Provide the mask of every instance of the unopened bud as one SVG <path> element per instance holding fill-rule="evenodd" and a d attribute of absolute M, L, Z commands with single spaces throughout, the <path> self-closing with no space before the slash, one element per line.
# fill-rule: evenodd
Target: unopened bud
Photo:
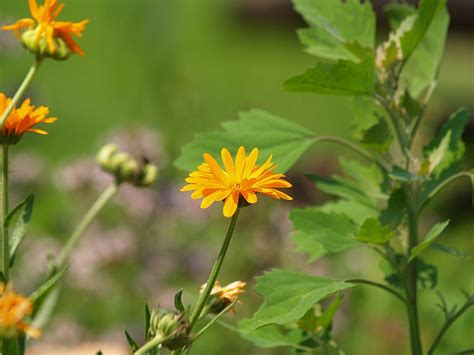
<path fill-rule="evenodd" d="M 156 165 L 146 162 L 139 162 L 129 154 L 118 150 L 119 149 L 115 144 L 108 144 L 101 148 L 98 153 L 96 159 L 101 168 L 105 171 L 115 176 L 118 182 L 127 182 L 137 186 L 148 186 L 152 184 L 156 181 L 158 174 L 158 168 Z"/>
<path fill-rule="evenodd" d="M 162 344 L 162 346 L 170 350 L 174 350 L 179 349 L 189 344 L 190 338 L 187 332 L 187 323 L 184 314 L 166 311 L 164 310 L 153 310 L 151 315 L 150 322 L 149 336 L 154 337 L 167 338 Z"/>
<path fill-rule="evenodd" d="M 52 58 L 58 60 L 65 60 L 70 56 L 71 52 L 64 40 L 58 37 L 53 38 L 54 43 L 54 47 L 52 49 L 48 44 L 46 36 L 40 34 L 41 27 L 38 27 L 35 29 L 28 30 L 22 33 L 21 37 L 21 41 L 23 45 L 28 51 L 41 57 L 47 57 Z"/>

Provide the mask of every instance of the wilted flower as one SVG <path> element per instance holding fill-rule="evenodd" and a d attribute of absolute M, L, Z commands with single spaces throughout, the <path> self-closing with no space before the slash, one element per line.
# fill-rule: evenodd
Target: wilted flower
<path fill-rule="evenodd" d="M 262 193 L 273 198 L 280 199 L 291 200 L 292 198 L 286 194 L 278 190 L 278 188 L 288 188 L 292 186 L 290 183 L 282 179 L 286 175 L 274 173 L 272 170 L 277 167 L 272 162 L 272 156 L 270 156 L 262 166 L 256 164 L 259 151 L 255 147 L 247 157 L 245 148 L 241 146 L 238 150 L 235 162 L 227 148 L 222 148 L 221 155 L 225 170 L 223 170 L 216 160 L 207 152 L 203 156 L 205 163 L 198 166 L 198 170 L 191 172 L 189 176 L 184 180 L 190 184 L 185 186 L 180 191 L 194 191 L 191 197 L 195 199 L 203 198 L 200 208 L 206 208 L 218 201 L 224 201 L 223 214 L 227 217 L 231 217 L 236 211 L 239 204 L 240 195 L 244 198 L 247 203 L 252 204 L 257 202 L 257 192 Z"/>
<path fill-rule="evenodd" d="M 226 286 L 222 287 L 218 281 L 216 281 L 212 290 L 211 291 L 210 296 L 207 302 L 207 307 L 211 313 L 219 313 L 234 302 L 238 297 L 241 294 L 245 292 L 246 283 L 241 281 L 236 281 Z M 201 294 L 207 285 L 207 284 L 201 285 Z M 235 313 L 235 309 L 233 307 L 231 312 Z"/>
<path fill-rule="evenodd" d="M 13 109 L 5 121 L 1 131 L 0 144 L 15 145 L 22 137 L 25 132 L 33 132 L 38 134 L 47 135 L 47 132 L 43 130 L 34 128 L 33 127 L 41 123 L 53 123 L 58 119 L 54 117 L 47 117 L 49 114 L 49 109 L 44 106 L 36 107 L 30 104 L 31 103 L 30 99 L 26 99 L 20 107 Z M 0 115 L 3 114 L 11 102 L 11 99 L 7 98 L 3 93 L 0 93 Z"/>
<path fill-rule="evenodd" d="M 23 332 L 32 337 L 37 338 L 41 335 L 41 331 L 25 322 L 25 318 L 31 315 L 33 311 L 33 305 L 30 299 L 27 298 L 12 291 L 11 285 L 0 284 L 0 337 L 9 338 L 16 336 L 19 332 Z"/>
<path fill-rule="evenodd" d="M 29 6 L 31 14 L 33 18 L 25 18 L 18 21 L 14 25 L 3 26 L 2 29 L 14 31 L 21 39 L 24 46 L 30 51 L 41 56 L 45 56 L 52 57 L 56 59 L 66 59 L 72 51 L 82 56 L 85 55 L 83 51 L 74 40 L 72 35 L 81 37 L 85 27 L 90 21 L 86 19 L 77 23 L 60 21 L 55 21 L 64 7 L 64 3 L 58 4 L 58 0 L 45 0 L 43 5 L 38 5 L 37 0 L 29 0 Z"/>

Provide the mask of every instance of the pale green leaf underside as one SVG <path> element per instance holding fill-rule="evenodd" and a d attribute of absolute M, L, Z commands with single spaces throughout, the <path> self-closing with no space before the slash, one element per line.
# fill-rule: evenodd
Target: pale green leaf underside
<path fill-rule="evenodd" d="M 249 151 L 256 146 L 260 151 L 258 163 L 261 163 L 273 154 L 273 160 L 278 166 L 277 171 L 287 171 L 315 141 L 315 135 L 310 131 L 290 121 L 261 110 L 254 109 L 247 112 L 240 113 L 239 120 L 222 123 L 223 131 L 200 134 L 195 137 L 194 141 L 183 147 L 181 156 L 175 162 L 175 166 L 186 171 L 194 170 L 203 160 L 202 156 L 206 151 L 220 160 L 220 150 L 226 146 L 234 155 L 239 146 L 243 146 Z"/>
<path fill-rule="evenodd" d="M 416 246 L 411 250 L 411 254 L 409 259 L 410 261 L 412 260 L 431 245 L 435 240 L 444 230 L 448 225 L 449 224 L 449 220 L 444 222 L 434 225 L 431 229 L 427 234 L 422 242 Z"/>
<path fill-rule="evenodd" d="M 385 243 L 395 236 L 394 235 L 390 228 L 382 225 L 380 221 L 376 218 L 369 218 L 363 223 L 357 236 L 358 240 L 366 243 L 379 244 Z"/>
<path fill-rule="evenodd" d="M 275 269 L 258 278 L 255 290 L 262 295 L 265 299 L 264 303 L 254 315 L 251 320 L 251 327 L 254 329 L 271 324 L 286 324 L 298 320 L 316 303 L 334 293 L 355 286 L 351 284 L 341 281 L 309 275 L 302 273 L 279 269 Z"/>

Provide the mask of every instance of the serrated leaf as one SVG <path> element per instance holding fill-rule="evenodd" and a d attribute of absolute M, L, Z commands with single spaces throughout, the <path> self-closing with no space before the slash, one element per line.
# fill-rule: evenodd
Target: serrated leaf
<path fill-rule="evenodd" d="M 320 58 L 327 59 L 345 59 L 356 60 L 358 56 L 352 49 L 350 44 L 356 42 L 361 46 L 366 48 L 373 49 L 375 41 L 375 15 L 369 2 L 362 3 L 358 0 L 349 0 L 345 1 L 337 0 L 294 0 L 295 10 L 301 14 L 311 28 L 300 30 L 298 33 L 301 41 L 307 48 L 307 52 Z"/>
<path fill-rule="evenodd" d="M 422 242 L 413 248 L 412 247 L 410 258 L 409 256 L 409 261 L 411 261 L 432 244 L 435 240 L 444 230 L 448 225 L 449 224 L 449 220 L 445 221 L 446 222 L 435 224 L 427 234 Z"/>
<path fill-rule="evenodd" d="M 360 226 L 367 218 L 374 217 L 378 216 L 378 211 L 375 209 L 359 203 L 355 201 L 351 201 L 340 199 L 341 200 L 333 201 L 329 202 L 319 207 L 320 212 L 340 214 L 346 215 L 351 221 Z"/>
<path fill-rule="evenodd" d="M 295 329 L 284 329 L 283 327 L 272 325 L 265 326 L 258 329 L 253 329 L 251 326 L 251 319 L 244 319 L 239 321 L 237 327 L 221 321 L 219 323 L 226 328 L 239 333 L 242 338 L 247 340 L 259 347 L 263 348 L 286 347 L 300 349 L 302 348 L 301 343 L 307 338 L 301 330 Z"/>
<path fill-rule="evenodd" d="M 17 252 L 26 235 L 27 230 L 32 214 L 34 199 L 34 195 L 30 195 L 14 208 L 7 217 L 6 223 L 8 226 L 15 217 L 17 220 L 11 234 L 10 247 L 10 253 L 9 257 L 10 267 L 12 267 L 14 263 Z"/>
<path fill-rule="evenodd" d="M 203 153 L 207 152 L 215 156 L 220 156 L 221 148 L 226 147 L 233 152 L 237 151 L 238 147 L 242 145 L 248 149 L 255 147 L 259 148 L 259 163 L 265 160 L 269 155 L 273 155 L 274 160 L 278 165 L 278 171 L 287 171 L 315 141 L 315 135 L 310 131 L 292 122 L 261 110 L 254 109 L 240 114 L 238 120 L 223 123 L 224 131 L 196 135 L 193 142 L 183 147 L 181 156 L 173 164 L 181 170 L 191 171 L 201 162 Z"/>
<path fill-rule="evenodd" d="M 373 53 L 368 53 L 364 59 L 357 63 L 349 60 L 338 60 L 334 63 L 318 60 L 314 67 L 306 70 L 303 74 L 295 76 L 282 83 L 285 90 L 299 92 L 311 92 L 320 94 L 343 95 L 371 95 L 374 90 L 374 84 L 375 80 L 374 73 L 374 60 Z"/>
<path fill-rule="evenodd" d="M 370 128 L 379 123 L 379 122 L 384 116 L 386 112 L 383 107 L 370 97 L 362 96 L 356 96 L 353 100 L 353 112 L 354 116 L 353 121 L 353 125 L 354 137 L 359 141 L 363 139 L 365 134 Z"/>
<path fill-rule="evenodd" d="M 386 242 L 395 236 L 394 235 L 390 228 L 382 225 L 380 221 L 376 218 L 368 218 L 362 225 L 358 234 L 356 238 L 360 241 L 366 243 L 377 244 L 381 244 Z"/>
<path fill-rule="evenodd" d="M 408 17 L 416 14 L 416 8 L 406 3 L 393 2 L 384 7 L 384 12 L 388 19 L 390 27 L 392 31 L 396 31 L 399 27 L 403 20 Z"/>
<path fill-rule="evenodd" d="M 423 39 L 431 24 L 436 15 L 443 9 L 446 3 L 446 0 L 421 0 L 419 6 L 417 15 L 414 23 L 410 31 L 405 32 L 401 39 L 401 46 L 403 51 L 404 59 L 407 60 Z"/>
<path fill-rule="evenodd" d="M 289 217 L 296 232 L 295 237 L 295 242 L 300 250 L 314 258 L 327 253 L 335 253 L 344 251 L 360 244 L 354 237 L 357 232 L 357 228 L 348 217 L 342 214 L 330 213 L 323 212 L 316 207 L 301 209 L 293 209 L 290 213 Z"/>
<path fill-rule="evenodd" d="M 256 329 L 269 324 L 286 324 L 298 320 L 316 303 L 330 295 L 337 292 L 354 286 L 352 284 L 337 280 L 309 275 L 302 273 L 279 269 L 275 269 L 262 276 L 257 278 L 257 285 L 253 288 L 266 299 L 255 315 L 251 318 L 251 328 Z"/>

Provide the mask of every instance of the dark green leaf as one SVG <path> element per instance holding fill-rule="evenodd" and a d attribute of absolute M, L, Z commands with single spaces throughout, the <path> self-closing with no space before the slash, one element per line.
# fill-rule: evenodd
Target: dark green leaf
<path fill-rule="evenodd" d="M 395 189 L 390 196 L 387 207 L 383 210 L 380 216 L 380 220 L 383 226 L 388 226 L 393 229 L 397 228 L 402 222 L 405 215 L 406 207 L 406 201 L 405 194 L 402 189 Z"/>
<path fill-rule="evenodd" d="M 407 182 L 411 182 L 417 180 L 421 179 L 420 178 L 419 176 L 414 175 L 408 171 L 398 166 L 393 166 L 392 170 L 389 176 L 394 180 L 396 181 Z"/>
<path fill-rule="evenodd" d="M 299 30 L 299 36 L 302 43 L 306 46 L 309 53 L 323 59 L 342 59 L 357 60 L 357 53 L 353 49 L 355 42 L 362 47 L 373 49 L 375 41 L 375 15 L 369 2 L 362 3 L 358 0 L 328 0 L 324 1 L 308 0 L 295 0 L 294 2 L 296 11 L 300 13 L 311 28 Z"/>
<path fill-rule="evenodd" d="M 449 15 L 446 8 L 442 8 L 436 15 L 431 24 L 424 38 L 406 63 L 401 74 L 401 79 L 404 83 L 413 97 L 419 98 L 422 93 L 432 89 L 436 83 L 437 78 L 444 50 L 445 43 L 449 21 Z"/>
<path fill-rule="evenodd" d="M 369 218 L 363 223 L 357 236 L 358 240 L 366 243 L 377 244 L 381 244 L 386 242 L 395 236 L 388 226 L 382 226 L 381 222 L 376 218 Z"/>
<path fill-rule="evenodd" d="M 291 211 L 289 217 L 296 232 L 295 241 L 301 251 L 309 255 L 313 258 L 318 257 L 326 253 L 334 253 L 343 251 L 352 248 L 360 243 L 354 237 L 357 232 L 357 228 L 347 216 L 340 214 L 323 212 L 315 206 L 314 208 L 296 209 Z"/>
<path fill-rule="evenodd" d="M 393 138 L 391 131 L 386 122 L 382 117 L 379 122 L 364 132 L 361 141 L 362 144 L 367 147 L 375 150 L 380 152 L 384 152 L 388 150 L 391 145 Z"/>
<path fill-rule="evenodd" d="M 390 27 L 392 31 L 396 31 L 400 25 L 407 17 L 412 16 L 416 14 L 416 9 L 412 6 L 406 3 L 393 2 L 384 7 L 384 12 L 388 19 Z"/>
<path fill-rule="evenodd" d="M 17 221 L 11 235 L 10 246 L 10 267 L 12 267 L 14 263 L 15 258 L 19 248 L 26 235 L 27 230 L 32 214 L 34 199 L 34 195 L 30 195 L 12 210 L 7 218 L 6 222 L 7 226 L 14 218 L 17 218 Z"/>
<path fill-rule="evenodd" d="M 16 338 L 13 338 L 9 339 L 3 339 L 2 346 L 2 354 L 9 355 L 20 355 L 18 344 Z"/>
<path fill-rule="evenodd" d="M 287 171 L 315 141 L 315 135 L 310 131 L 290 121 L 260 110 L 254 109 L 240 114 L 240 119 L 235 121 L 227 122 L 223 124 L 224 131 L 203 134 L 197 135 L 194 141 L 183 148 L 181 156 L 175 161 L 175 166 L 183 170 L 190 171 L 195 169 L 198 164 L 202 162 L 202 154 L 207 152 L 218 158 L 222 147 L 227 147 L 234 155 L 241 144 L 248 149 L 255 147 L 259 148 L 259 162 L 266 160 L 269 155 L 273 155 L 274 161 L 279 165 L 278 171 Z"/>
<path fill-rule="evenodd" d="M 449 220 L 442 223 L 439 223 L 433 226 L 429 232 L 428 232 L 423 241 L 412 249 L 409 261 L 413 260 L 416 257 L 433 243 L 438 236 L 442 233 L 449 223 Z"/>
<path fill-rule="evenodd" d="M 468 255 L 453 247 L 438 243 L 434 243 L 430 245 L 430 249 L 445 253 L 449 255 L 457 257 L 466 259 L 471 261 L 474 260 L 474 258 L 472 255 Z"/>
<path fill-rule="evenodd" d="M 337 292 L 355 286 L 351 284 L 337 280 L 309 275 L 302 273 L 285 270 L 274 269 L 263 276 L 257 278 L 257 284 L 254 289 L 265 298 L 264 303 L 254 315 L 251 320 L 251 327 L 254 329 L 271 324 L 286 324 L 298 320 L 311 308 L 318 302 L 330 295 Z"/>
<path fill-rule="evenodd" d="M 182 301 L 182 297 L 183 289 L 181 289 L 175 294 L 174 301 L 175 307 L 179 312 L 183 313 L 185 312 L 185 308 Z"/>
<path fill-rule="evenodd" d="M 145 333 L 144 335 L 146 340 L 148 340 L 149 334 L 150 325 L 151 319 L 151 313 L 149 308 L 148 303 L 145 303 L 145 327 L 144 331 Z"/>
<path fill-rule="evenodd" d="M 127 331 L 126 329 L 124 332 L 129 346 L 131 351 L 134 352 L 139 349 L 139 347 L 137 343 L 131 336 Z"/>
<path fill-rule="evenodd" d="M 421 0 L 416 18 L 410 31 L 405 32 L 401 39 L 401 45 L 405 61 L 410 56 L 423 39 L 431 23 L 439 11 L 443 9 L 446 3 L 446 0 Z"/>
<path fill-rule="evenodd" d="M 311 92 L 320 94 L 343 95 L 371 95 L 374 90 L 374 58 L 372 53 L 366 56 L 363 60 L 357 63 L 347 60 L 338 60 L 334 63 L 318 60 L 313 68 L 308 69 L 307 71 L 300 75 L 295 76 L 287 80 L 283 83 L 283 87 L 288 91 Z"/>
<path fill-rule="evenodd" d="M 438 275 L 436 266 L 431 264 L 426 263 L 421 259 L 417 259 L 418 261 L 417 267 L 418 271 L 418 286 L 423 289 L 434 289 L 437 284 Z"/>

